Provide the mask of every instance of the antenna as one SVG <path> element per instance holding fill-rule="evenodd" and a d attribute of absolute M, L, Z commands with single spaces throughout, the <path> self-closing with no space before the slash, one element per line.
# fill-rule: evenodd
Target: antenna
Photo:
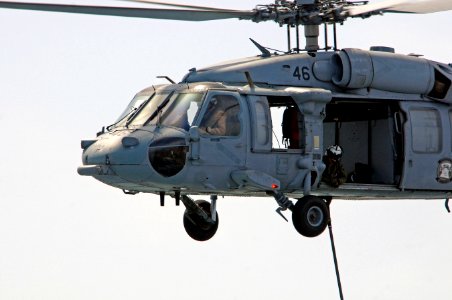
<path fill-rule="evenodd" d="M 251 38 L 249 38 L 252 43 L 260 50 L 262 54 L 260 55 L 263 57 L 270 57 L 271 55 L 270 51 L 268 51 L 265 47 L 261 45 Z"/>

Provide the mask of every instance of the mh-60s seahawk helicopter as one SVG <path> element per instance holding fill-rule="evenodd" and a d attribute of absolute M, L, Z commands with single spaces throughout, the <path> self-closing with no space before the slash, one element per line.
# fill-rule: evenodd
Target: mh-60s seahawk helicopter
<path fill-rule="evenodd" d="M 278 211 L 290 209 L 295 229 L 304 236 L 313 237 L 323 233 L 329 219 L 328 203 L 335 197 L 350 199 L 448 199 L 452 190 L 452 65 L 430 61 L 414 55 L 398 55 L 390 47 L 373 47 L 369 51 L 357 49 L 336 49 L 335 25 L 353 17 L 368 17 L 386 12 L 397 13 L 429 13 L 452 9 L 452 1 L 444 0 L 353 2 L 338 0 L 280 0 L 245 11 L 140 0 L 134 1 L 171 6 L 179 9 L 114 7 L 13 2 L 0 2 L 0 7 L 5 8 L 192 21 L 202 21 L 233 18 L 257 22 L 272 21 L 288 27 L 289 51 L 283 54 L 270 53 L 268 49 L 253 41 L 261 52 L 259 56 L 232 61 L 200 69 L 191 69 L 181 82 L 149 87 L 139 92 L 116 122 L 100 132 L 95 139 L 82 141 L 83 165 L 77 169 L 79 174 L 91 176 L 104 183 L 123 190 L 126 194 L 151 193 L 160 195 L 162 206 L 166 195 L 174 196 L 177 206 L 181 200 L 186 208 L 183 219 L 186 231 L 193 238 L 201 241 L 210 239 L 218 229 L 217 196 L 273 196 L 279 205 Z M 327 145 L 340 145 L 344 150 L 342 162 L 348 174 L 353 174 L 346 183 L 338 187 L 331 187 L 321 181 L 326 165 L 323 158 Z M 320 26 L 333 25 L 334 46 L 329 48 L 326 35 L 323 50 L 318 41 Z M 305 49 L 299 47 L 299 25 L 304 25 Z M 193 200 L 189 195 L 211 195 L 211 202 Z M 296 29 L 296 48 L 291 49 L 290 28 Z M 295 205 L 289 198 L 297 199 Z"/>

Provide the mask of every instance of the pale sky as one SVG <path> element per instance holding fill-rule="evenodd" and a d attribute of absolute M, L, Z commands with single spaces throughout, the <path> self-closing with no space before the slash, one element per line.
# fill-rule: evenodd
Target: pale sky
<path fill-rule="evenodd" d="M 142 194 L 130 196 L 88 177 L 80 177 L 75 170 L 81 163 L 80 139 L 93 138 L 98 130 L 114 121 L 137 91 L 152 84 L 163 83 L 156 76 L 167 75 L 177 81 L 192 67 L 200 67 L 224 60 L 260 54 L 248 40 L 249 36 L 271 48 L 286 49 L 285 30 L 272 23 L 255 23 L 233 20 L 196 23 L 17 11 L 0 9 L 0 125 L 2 129 L 0 148 L 0 299 L 197 299 L 339 299 L 328 233 L 312 239 L 298 235 L 291 223 L 287 223 L 275 213 L 277 205 L 274 199 L 226 197 L 218 200 L 220 224 L 217 234 L 207 242 L 201 243 L 191 240 L 185 233 L 182 222 L 183 206 L 177 207 L 168 199 L 167 207 L 161 208 L 157 196 Z M 338 201 L 332 203 L 333 225 L 345 299 L 425 299 L 452 300 L 452 215 L 446 212 L 443 201 Z M 367 49 L 373 45 L 393 46 L 400 54 L 416 53 L 441 62 L 452 62 L 452 43 L 449 32 L 452 27 L 452 12 L 427 15 L 390 15 L 348 21 L 338 32 L 339 47 L 356 47 Z M 248 0 L 217 2 L 192 0 L 185 3 L 251 10 L 257 2 Z M 88 3 L 118 5 L 122 3 L 97 0 Z"/>

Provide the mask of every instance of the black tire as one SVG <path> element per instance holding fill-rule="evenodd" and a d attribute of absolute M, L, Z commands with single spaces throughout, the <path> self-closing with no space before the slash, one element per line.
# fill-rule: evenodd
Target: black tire
<path fill-rule="evenodd" d="M 195 214 L 190 214 L 186 209 L 183 218 L 183 222 L 185 230 L 189 236 L 195 240 L 200 241 L 204 241 L 208 240 L 214 236 L 218 228 L 219 222 L 218 213 L 216 213 L 216 221 L 212 224 L 205 222 L 202 218 Z M 202 200 L 196 200 L 195 202 L 206 212 L 209 217 L 211 217 L 211 205 L 208 201 Z"/>
<path fill-rule="evenodd" d="M 292 218 L 293 224 L 296 230 L 302 235 L 306 237 L 315 237 L 321 234 L 325 229 L 328 223 L 329 217 L 329 211 L 325 201 L 319 197 L 311 196 L 305 196 L 297 201 L 292 211 Z"/>

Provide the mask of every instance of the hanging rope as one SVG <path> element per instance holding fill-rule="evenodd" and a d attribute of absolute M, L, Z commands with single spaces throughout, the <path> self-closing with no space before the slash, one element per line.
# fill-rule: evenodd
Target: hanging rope
<path fill-rule="evenodd" d="M 337 282 L 339 291 L 340 299 L 344 300 L 343 295 L 341 282 L 340 277 L 338 264 L 336 252 L 335 247 L 333 234 L 331 221 L 331 217 L 329 216 L 328 224 L 328 228 L 329 232 L 331 245 L 335 267 Z M 327 204 L 329 212 L 330 211 L 331 198 L 327 200 Z"/>

